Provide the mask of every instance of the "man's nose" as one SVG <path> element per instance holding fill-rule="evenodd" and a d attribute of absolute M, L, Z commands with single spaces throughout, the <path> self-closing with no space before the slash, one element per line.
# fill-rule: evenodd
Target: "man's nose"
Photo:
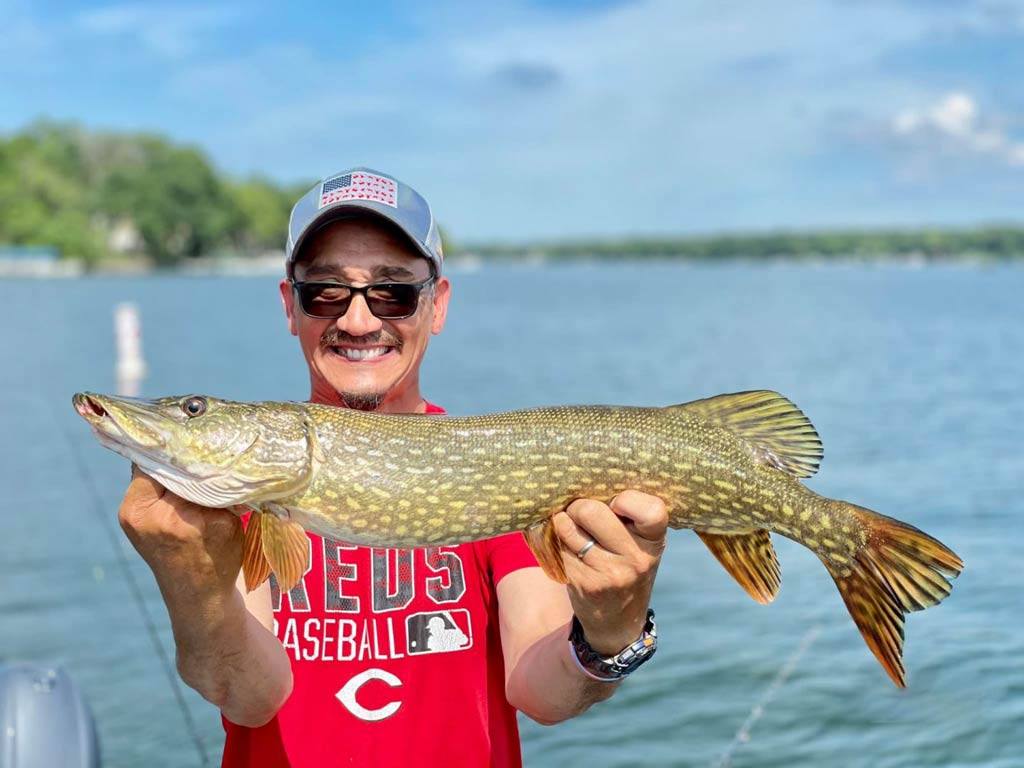
<path fill-rule="evenodd" d="M 352 299 L 346 314 L 339 318 L 336 322 L 338 328 L 353 336 L 360 336 L 379 331 L 384 327 L 382 321 L 371 313 L 363 294 L 356 294 Z"/>

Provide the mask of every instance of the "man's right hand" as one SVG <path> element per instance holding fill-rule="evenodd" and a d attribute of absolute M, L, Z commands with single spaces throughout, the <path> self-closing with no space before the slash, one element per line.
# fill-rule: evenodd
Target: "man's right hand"
<path fill-rule="evenodd" d="M 241 566 L 243 533 L 240 518 L 230 511 L 199 506 L 173 494 L 133 464 L 132 478 L 119 510 L 120 524 L 133 545 L 153 571 L 162 590 L 173 588 L 224 594 L 233 589 Z"/>
<path fill-rule="evenodd" d="M 175 638 L 177 668 L 183 680 L 221 710 L 230 721 L 255 728 L 269 721 L 291 693 L 292 677 L 289 658 L 274 634 L 269 581 L 244 597 L 241 576 L 243 533 L 239 517 L 230 511 L 199 506 L 171 493 L 135 466 L 131 480 L 119 511 L 120 523 L 132 544 L 152 569 L 167 608 Z"/>

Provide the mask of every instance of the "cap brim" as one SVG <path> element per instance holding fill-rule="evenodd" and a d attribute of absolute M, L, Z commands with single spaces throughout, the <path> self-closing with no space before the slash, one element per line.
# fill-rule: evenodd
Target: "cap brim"
<path fill-rule="evenodd" d="M 293 277 L 294 267 L 297 262 L 296 256 L 300 254 L 305 241 L 329 223 L 346 217 L 346 213 L 357 212 L 361 214 L 369 214 L 389 223 L 404 234 L 421 256 L 427 259 L 436 274 L 440 274 L 440 266 L 434 254 L 430 253 L 423 244 L 398 221 L 385 213 L 376 208 L 357 200 L 353 200 L 338 204 L 323 211 L 313 219 L 293 245 L 287 265 L 288 277 Z"/>

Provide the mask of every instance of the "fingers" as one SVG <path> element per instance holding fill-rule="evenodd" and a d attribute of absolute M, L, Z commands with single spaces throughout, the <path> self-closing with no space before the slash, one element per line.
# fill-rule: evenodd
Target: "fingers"
<path fill-rule="evenodd" d="M 627 490 L 607 504 L 593 499 L 578 499 L 552 518 L 552 523 L 563 548 L 563 562 L 568 580 L 568 594 L 574 610 L 592 647 L 609 653 L 616 652 L 635 640 L 644 621 L 658 567 L 664 548 L 668 517 L 665 505 L 658 497 Z M 579 552 L 591 541 L 596 542 L 580 557 Z"/>
<path fill-rule="evenodd" d="M 660 543 L 663 545 L 668 525 L 667 509 L 662 499 L 652 495 L 630 490 L 617 495 L 608 505 L 620 517 L 626 518 L 631 522 L 628 526 L 638 536 L 650 542 Z"/>
<path fill-rule="evenodd" d="M 198 506 L 171 493 L 157 481 L 133 464 L 132 469 L 132 477 L 121 503 L 119 511 L 119 520 L 123 529 L 127 532 L 134 530 L 140 533 L 144 531 L 153 532 L 169 526 L 174 527 L 187 523 L 192 527 L 201 522 L 195 517 L 200 510 Z"/>
<path fill-rule="evenodd" d="M 552 516 L 552 524 L 562 544 L 563 563 L 570 585 L 587 585 L 592 588 L 602 577 L 602 573 L 612 570 L 617 572 L 626 559 L 602 545 L 589 531 L 579 525 L 568 512 L 562 512 Z M 595 501 L 593 503 L 605 507 L 606 513 L 614 519 L 614 513 L 605 505 Z M 579 513 L 577 508 L 573 513 Z"/>
<path fill-rule="evenodd" d="M 650 554 L 660 553 L 664 547 L 668 521 L 667 511 L 664 502 L 657 497 L 636 491 L 626 491 L 618 495 L 609 505 L 593 499 L 579 499 L 570 504 L 565 513 L 556 515 L 553 519 L 556 531 L 567 549 L 575 554 L 592 538 L 602 550 L 616 554 L 623 555 L 634 553 L 638 548 Z"/>
<path fill-rule="evenodd" d="M 631 536 L 608 505 L 593 499 L 578 499 L 570 504 L 566 511 L 567 515 L 583 532 L 587 539 L 592 538 L 605 550 L 619 554 L 626 554 L 634 545 Z"/>
<path fill-rule="evenodd" d="M 577 557 L 579 553 L 588 542 L 595 541 L 595 545 L 590 550 L 591 554 L 598 546 L 595 538 L 577 524 L 575 520 L 564 511 L 553 516 L 552 523 L 565 551 Z"/>
<path fill-rule="evenodd" d="M 126 492 L 125 501 L 131 501 L 133 505 L 148 505 L 160 499 L 167 491 L 155 480 L 140 469 L 137 465 L 132 463 L 132 477 Z"/>

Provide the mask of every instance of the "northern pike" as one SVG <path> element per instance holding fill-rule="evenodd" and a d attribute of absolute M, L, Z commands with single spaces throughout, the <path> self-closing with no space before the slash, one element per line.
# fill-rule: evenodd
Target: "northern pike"
<path fill-rule="evenodd" d="M 610 499 L 632 488 L 663 498 L 672 528 L 692 528 L 731 575 L 759 603 L 771 602 L 780 586 L 780 570 L 768 532 L 779 533 L 811 549 L 824 562 L 864 640 L 897 686 L 906 685 L 902 656 L 904 614 L 942 602 L 964 564 L 953 551 L 915 527 L 848 502 L 818 496 L 799 481 L 816 473 L 824 452 L 818 434 L 806 416 L 788 399 L 769 390 L 719 396 L 664 408 L 604 406 L 552 407 L 466 417 L 375 414 L 315 404 L 274 402 L 241 403 L 196 395 L 140 400 L 85 393 L 74 395 L 75 410 L 90 424 L 101 444 L 135 463 L 172 492 L 199 505 L 253 512 L 244 537 L 243 572 L 250 591 L 274 573 L 284 591 L 295 585 L 307 568 L 308 531 L 354 545 L 403 548 L 451 545 L 522 531 L 541 566 L 552 579 L 565 583 L 560 544 L 550 519 L 577 498 Z"/>

